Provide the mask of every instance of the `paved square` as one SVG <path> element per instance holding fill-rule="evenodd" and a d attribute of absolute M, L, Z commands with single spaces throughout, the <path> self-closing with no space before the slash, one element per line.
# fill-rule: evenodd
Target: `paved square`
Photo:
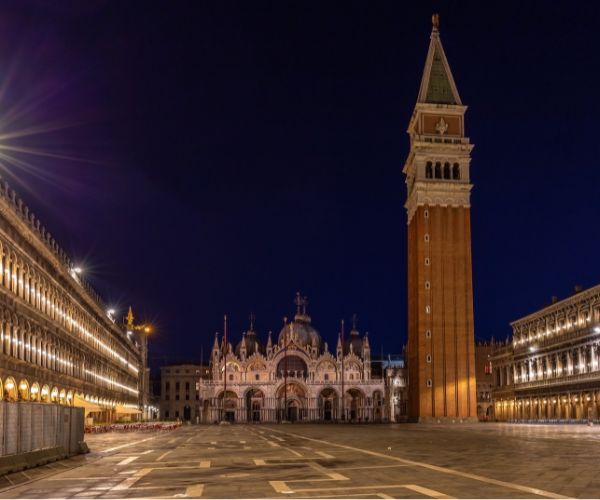
<path fill-rule="evenodd" d="M 596 498 L 600 496 L 600 427 L 484 424 L 468 426 L 384 425 L 295 425 L 186 426 L 170 432 L 107 434 L 87 437 L 92 453 L 46 467 L 4 477 L 0 498 L 283 498 L 558 498 Z"/>

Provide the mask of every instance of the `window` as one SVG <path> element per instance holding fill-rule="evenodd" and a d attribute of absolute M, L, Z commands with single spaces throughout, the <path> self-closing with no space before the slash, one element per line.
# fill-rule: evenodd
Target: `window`
<path fill-rule="evenodd" d="M 179 400 L 180 398 L 180 397 L 179 393 L 176 393 L 175 398 L 175 400 Z"/>
<path fill-rule="evenodd" d="M 178 392 L 179 392 L 180 388 L 180 383 L 178 380 L 175 384 L 175 391 Z"/>
<path fill-rule="evenodd" d="M 432 381 L 431 379 L 427 379 L 427 387 L 432 387 Z"/>
<path fill-rule="evenodd" d="M 424 240 L 425 242 L 429 242 L 429 235 L 427 232 L 424 236 Z"/>
<path fill-rule="evenodd" d="M 425 175 L 426 173 L 426 178 L 431 179 L 433 176 L 432 162 L 430 161 L 429 160 L 426 164 Z"/>
<path fill-rule="evenodd" d="M 446 162 L 444 165 L 444 170 L 443 175 L 444 173 L 444 179 L 450 179 L 450 163 Z"/>
<path fill-rule="evenodd" d="M 425 309 L 426 314 L 430 314 L 431 312 L 431 308 L 428 304 L 427 306 L 426 304 Z"/>
<path fill-rule="evenodd" d="M 426 338 L 431 338 L 431 330 L 427 330 L 426 333 Z"/>
<path fill-rule="evenodd" d="M 185 398 L 187 400 L 191 399 L 190 398 L 190 397 L 189 393 L 186 393 Z"/>
<path fill-rule="evenodd" d="M 188 393 L 190 389 L 190 384 L 191 383 L 187 382 L 185 384 L 185 389 Z"/>
<path fill-rule="evenodd" d="M 259 374 L 255 374 L 255 380 L 258 380 L 256 381 L 260 380 L 260 376 Z"/>
<path fill-rule="evenodd" d="M 165 410 L 165 418 L 168 419 L 169 417 L 169 410 Z"/>
<path fill-rule="evenodd" d="M 234 377 L 233 374 L 230 374 L 229 376 L 229 380 L 232 381 L 233 381 Z"/>
<path fill-rule="evenodd" d="M 175 418 L 179 418 L 179 412 L 177 409 L 175 412 Z"/>
<path fill-rule="evenodd" d="M 325 381 L 329 380 L 329 374 L 325 373 L 327 374 L 324 374 L 324 380 L 327 380 Z"/>
<path fill-rule="evenodd" d="M 431 355 L 428 354 L 426 357 L 426 361 L 427 363 L 431 363 Z"/>
<path fill-rule="evenodd" d="M 431 285 L 430 286 L 430 281 L 426 281 L 425 284 L 425 289 L 428 290 L 429 290 Z"/>
<path fill-rule="evenodd" d="M 428 266 L 430 265 L 430 260 L 427 256 L 425 259 L 425 265 Z"/>
<path fill-rule="evenodd" d="M 438 179 L 442 178 L 442 169 L 441 164 L 440 162 L 436 162 L 435 167 L 435 178 Z"/>
<path fill-rule="evenodd" d="M 486 360 L 484 371 L 485 369 L 485 374 L 491 374 L 492 372 L 492 362 L 488 360 L 487 362 Z"/>
<path fill-rule="evenodd" d="M 426 208 L 426 210 L 424 210 L 424 218 L 427 218 L 425 219 L 429 218 L 429 212 Z"/>
<path fill-rule="evenodd" d="M 455 180 L 460 180 L 460 167 L 458 163 L 454 163 L 453 168 L 452 174 L 452 178 Z"/>
<path fill-rule="evenodd" d="M 168 380 L 165 384 L 165 391 L 168 392 L 170 391 L 170 383 Z"/>

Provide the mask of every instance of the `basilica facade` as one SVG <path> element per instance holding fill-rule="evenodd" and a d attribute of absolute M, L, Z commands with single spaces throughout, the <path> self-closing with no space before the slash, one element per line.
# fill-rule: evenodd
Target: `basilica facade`
<path fill-rule="evenodd" d="M 224 421 L 243 422 L 321 421 L 380 422 L 387 419 L 384 397 L 384 379 L 372 377 L 370 348 L 368 335 L 359 335 L 355 321 L 348 336 L 344 336 L 343 327 L 338 337 L 335 352 L 331 352 L 313 325 L 306 309 L 307 301 L 298 294 L 295 301 L 297 310 L 292 322 L 286 322 L 275 340 L 270 331 L 264 344 L 254 329 L 252 319 L 249 328 L 235 346 L 224 337 L 221 341 L 215 336 L 210 363 L 211 380 L 200 380 L 202 407 L 200 420 L 205 423 Z"/>

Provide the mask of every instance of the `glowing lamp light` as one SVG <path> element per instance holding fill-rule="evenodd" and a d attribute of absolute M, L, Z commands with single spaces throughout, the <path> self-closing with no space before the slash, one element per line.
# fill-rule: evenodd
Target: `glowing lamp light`
<path fill-rule="evenodd" d="M 555 399 L 554 398 L 552 402 L 555 404 L 557 403 L 557 400 Z"/>
<path fill-rule="evenodd" d="M 19 386 L 20 390 L 26 390 L 28 386 L 27 385 L 25 382 L 22 382 Z"/>
<path fill-rule="evenodd" d="M 32 387 L 31 392 L 33 394 L 37 394 L 39 390 L 37 386 L 33 386 L 35 387 Z"/>
<path fill-rule="evenodd" d="M 115 309 L 111 308 L 112 309 L 108 309 L 107 312 L 108 315 L 112 316 L 116 313 Z"/>
<path fill-rule="evenodd" d="M 530 346 L 529 349 L 530 352 L 535 352 L 537 350 L 534 346 Z"/>
<path fill-rule="evenodd" d="M 83 271 L 81 267 L 77 266 L 78 267 L 74 267 L 73 270 L 74 273 L 80 275 L 78 274 L 82 274 Z"/>
<path fill-rule="evenodd" d="M 48 393 L 48 389 L 44 387 L 43 389 L 42 387 L 41 394 L 43 395 L 47 395 Z"/>
<path fill-rule="evenodd" d="M 590 400 L 591 402 L 591 397 L 587 396 L 586 400 L 589 402 Z"/>
<path fill-rule="evenodd" d="M 600 334 L 600 326 L 596 326 L 594 329 L 594 333 Z"/>
<path fill-rule="evenodd" d="M 5 386 L 6 386 L 6 389 L 11 390 L 14 388 L 14 383 L 12 381 L 8 381 L 10 382 L 7 382 Z"/>

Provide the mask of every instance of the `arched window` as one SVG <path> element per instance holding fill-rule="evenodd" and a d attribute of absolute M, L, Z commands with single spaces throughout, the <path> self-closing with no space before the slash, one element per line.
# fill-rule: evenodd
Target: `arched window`
<path fill-rule="evenodd" d="M 283 377 L 286 371 L 288 376 L 304 377 L 308 374 L 308 370 L 306 365 L 304 361 L 299 357 L 294 355 L 290 355 L 285 357 L 278 363 L 276 372 L 278 376 Z"/>
<path fill-rule="evenodd" d="M 437 179 L 442 178 L 442 169 L 441 164 L 440 162 L 436 162 L 435 167 L 435 178 Z"/>
<path fill-rule="evenodd" d="M 426 178 L 430 179 L 433 177 L 433 173 L 432 162 L 430 161 L 429 160 L 426 164 L 426 170 L 425 168 Z"/>
<path fill-rule="evenodd" d="M 450 163 L 446 162 L 444 165 L 444 179 L 450 179 Z"/>
<path fill-rule="evenodd" d="M 452 178 L 455 180 L 459 180 L 460 178 L 460 167 L 458 163 L 454 163 L 452 173 Z"/>

